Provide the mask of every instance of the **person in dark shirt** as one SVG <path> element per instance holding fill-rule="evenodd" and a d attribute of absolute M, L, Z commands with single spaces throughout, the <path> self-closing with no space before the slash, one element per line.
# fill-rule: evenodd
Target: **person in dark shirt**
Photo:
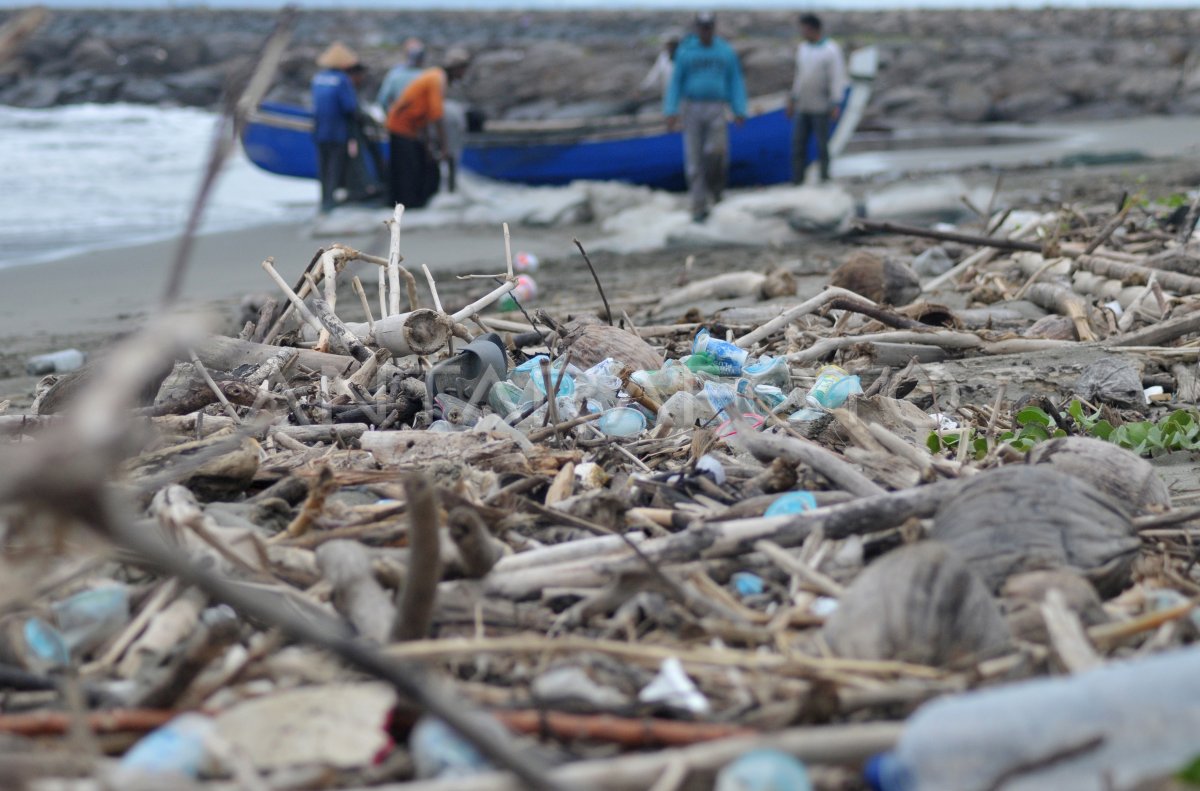
<path fill-rule="evenodd" d="M 317 147 L 318 175 L 321 186 L 321 213 L 327 213 L 336 206 L 335 192 L 344 180 L 355 141 L 352 132 L 358 109 L 358 103 L 354 80 L 361 77 L 364 70 L 355 52 L 339 42 L 334 42 L 317 58 L 317 64 L 321 69 L 312 79 L 312 96 L 314 116 L 313 136 Z"/>

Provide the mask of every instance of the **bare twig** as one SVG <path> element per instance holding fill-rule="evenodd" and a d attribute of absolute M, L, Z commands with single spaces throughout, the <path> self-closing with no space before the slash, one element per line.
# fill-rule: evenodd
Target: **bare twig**
<path fill-rule="evenodd" d="M 581 253 L 592 276 L 604 305 L 607 321 L 610 326 L 614 324 L 611 310 L 606 296 L 595 269 L 580 240 L 576 238 L 572 240 Z"/>

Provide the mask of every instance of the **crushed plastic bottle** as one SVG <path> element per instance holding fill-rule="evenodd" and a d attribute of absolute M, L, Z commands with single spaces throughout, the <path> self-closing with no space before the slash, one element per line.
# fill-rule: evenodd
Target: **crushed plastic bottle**
<path fill-rule="evenodd" d="M 812 787 L 805 765 L 795 757 L 780 750 L 766 748 L 754 750 L 744 754 L 723 768 L 716 778 L 715 791 L 811 791 Z"/>
<path fill-rule="evenodd" d="M 493 384 L 488 393 L 488 404 L 497 414 L 506 416 L 521 408 L 525 403 L 524 390 L 511 381 L 502 381 Z"/>
<path fill-rule="evenodd" d="M 1007 791 L 1033 791 L 1043 789 L 1071 789 L 1077 791 L 1134 788 L 1167 777 L 1188 764 L 1197 754 L 1196 732 L 1200 725 L 1200 647 L 1194 646 L 1132 661 L 1117 661 L 1077 675 L 1036 679 L 942 698 L 923 705 L 909 718 L 895 750 L 874 758 L 867 767 L 867 780 L 876 791 L 982 791 L 1002 786 Z"/>
<path fill-rule="evenodd" d="M 649 396 L 660 403 L 679 391 L 694 392 L 699 389 L 700 384 L 695 375 L 683 364 L 674 360 L 668 360 L 660 370 L 653 371 L 641 370 L 633 372 L 630 377 L 634 382 L 643 388 Z"/>
<path fill-rule="evenodd" d="M 693 344 L 693 354 L 706 353 L 711 355 L 721 376 L 739 376 L 748 360 L 749 354 L 747 350 L 739 348 L 735 344 L 717 339 L 712 337 L 707 329 L 701 328 L 695 337 Z"/>
<path fill-rule="evenodd" d="M 857 375 L 851 375 L 843 369 L 837 366 L 829 365 L 820 369 L 815 382 L 806 397 L 807 403 L 813 408 L 835 409 L 845 404 L 850 395 L 862 393 L 861 381 Z"/>
<path fill-rule="evenodd" d="M 824 416 L 828 411 L 843 406 L 850 396 L 863 393 L 860 378 L 856 375 L 851 375 L 839 366 L 828 365 L 821 368 L 814 384 L 805 396 L 807 406 L 793 413 L 789 418 L 789 422 L 808 422 Z"/>
<path fill-rule="evenodd" d="M 727 409 L 735 404 L 737 397 L 735 388 L 725 382 L 705 382 L 703 389 L 703 394 L 715 414 L 719 416 L 724 415 Z"/>
<path fill-rule="evenodd" d="M 741 374 L 755 386 L 764 385 L 773 386 L 782 390 L 791 388 L 791 374 L 786 359 L 778 357 L 763 356 L 753 363 L 745 366 Z"/>
<path fill-rule="evenodd" d="M 656 420 L 656 424 L 671 427 L 687 427 L 710 422 L 716 414 L 708 399 L 688 392 L 678 392 L 671 396 L 661 405 Z"/>
<path fill-rule="evenodd" d="M 50 353 L 33 356 L 26 361 L 25 368 L 28 376 L 40 376 L 55 373 L 63 373 L 76 370 L 83 366 L 87 358 L 85 353 L 75 348 L 71 348 Z"/>

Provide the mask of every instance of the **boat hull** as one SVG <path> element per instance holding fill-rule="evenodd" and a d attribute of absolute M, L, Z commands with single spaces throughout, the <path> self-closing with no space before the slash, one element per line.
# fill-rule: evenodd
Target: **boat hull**
<path fill-rule="evenodd" d="M 670 190 L 685 189 L 682 134 L 666 131 L 660 122 L 630 120 L 625 126 L 600 123 L 595 128 L 573 130 L 568 127 L 533 129 L 523 136 L 517 131 L 469 136 L 461 161 L 463 167 L 488 178 L 534 185 L 561 185 L 578 180 L 612 180 Z M 729 125 L 729 185 L 740 186 L 776 184 L 791 180 L 791 120 L 786 117 L 779 100 L 755 103 L 764 111 L 752 113 L 742 125 Z M 252 162 L 271 173 L 301 178 L 317 178 L 316 148 L 310 136 L 312 113 L 304 108 L 267 103 L 251 118 L 242 135 L 243 147 Z M 875 52 L 860 50 L 851 57 L 852 84 L 843 102 L 840 120 L 832 132 L 830 145 L 834 155 L 840 151 L 864 111 L 875 69 Z M 815 143 L 810 146 L 810 159 L 815 157 Z M 381 141 L 382 153 L 386 158 L 386 141 Z"/>

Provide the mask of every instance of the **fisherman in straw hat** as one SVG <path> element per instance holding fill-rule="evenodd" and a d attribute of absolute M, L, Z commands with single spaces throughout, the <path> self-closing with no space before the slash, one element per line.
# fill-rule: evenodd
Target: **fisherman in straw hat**
<path fill-rule="evenodd" d="M 410 82 L 389 107 L 387 118 L 391 150 L 390 177 L 393 202 L 412 208 L 424 207 L 439 189 L 441 176 L 439 162 L 450 156 L 446 126 L 444 122 L 446 89 L 449 84 L 462 78 L 470 63 L 470 55 L 466 50 L 456 47 L 445 53 L 441 66 L 425 70 Z"/>
<path fill-rule="evenodd" d="M 358 103 L 355 82 L 360 81 L 365 70 L 355 52 L 340 42 L 334 42 L 317 58 L 317 65 L 322 69 L 312 79 L 312 96 L 314 112 L 314 125 L 313 132 L 318 154 L 318 174 L 321 186 L 321 213 L 328 213 L 336 204 L 335 193 L 345 178 L 350 158 L 357 154 L 353 128 L 358 111 Z"/>

